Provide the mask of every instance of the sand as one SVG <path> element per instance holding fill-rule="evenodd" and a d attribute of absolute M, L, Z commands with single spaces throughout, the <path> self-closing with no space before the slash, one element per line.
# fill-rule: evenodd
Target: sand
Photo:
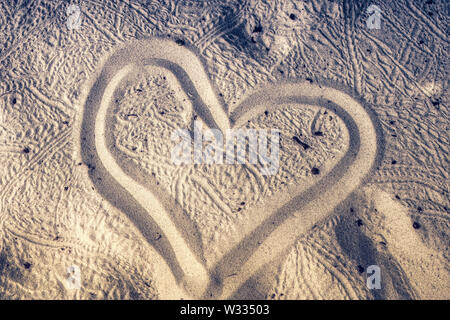
<path fill-rule="evenodd" d="M 384 22 L 390 33 L 365 28 L 364 6 L 354 2 L 248 3 L 230 3 L 233 20 L 220 21 L 223 4 L 195 5 L 175 2 L 173 12 L 156 2 L 154 6 L 127 6 L 107 2 L 108 17 L 103 16 L 93 1 L 81 3 L 83 22 L 78 30 L 67 30 L 64 4 L 54 5 L 55 18 L 43 19 L 39 3 L 33 7 L 35 19 L 27 33 L 29 46 L 8 43 L 21 28 L 12 25 L 0 55 L 2 64 L 0 153 L 4 162 L 0 186 L 0 298 L 5 299 L 378 299 L 449 299 L 448 257 L 448 116 L 445 73 L 431 66 L 421 71 L 435 76 L 433 83 L 418 74 L 418 61 L 431 53 L 432 46 L 445 46 L 448 41 L 442 31 L 437 6 L 426 17 L 417 4 L 398 2 L 403 19 Z M 275 175 L 263 175 L 260 164 L 173 164 L 170 153 L 177 143 L 170 138 L 174 130 L 183 128 L 193 135 L 194 122 L 223 133 L 234 129 L 280 130 L 280 165 Z M 409 44 L 399 56 L 390 46 L 412 16 L 417 22 L 405 39 L 410 42 L 422 32 L 428 36 L 421 47 Z M 381 288 L 367 288 L 368 269 L 375 264 L 381 272 Z M 70 287 L 68 268 L 74 265 L 80 269 L 80 288 Z M 141 19 L 162 28 L 157 33 L 140 24 Z M 440 50 L 433 54 L 433 64 L 445 63 Z M 206 9 L 205 22 L 194 23 L 196 14 Z M 333 42 L 327 32 L 346 43 Z M 374 65 L 372 55 L 379 59 Z"/>

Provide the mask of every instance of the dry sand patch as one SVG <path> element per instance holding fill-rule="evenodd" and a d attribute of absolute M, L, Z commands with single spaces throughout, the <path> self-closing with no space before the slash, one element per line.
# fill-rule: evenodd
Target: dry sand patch
<path fill-rule="evenodd" d="M 89 159 L 96 170 L 90 175 L 100 190 L 108 190 L 106 197 L 120 198 L 123 203 L 131 196 L 149 215 L 126 212 L 144 234 L 149 233 L 148 224 L 155 222 L 173 254 L 171 259 L 167 253 L 161 253 L 175 271 L 176 277 L 195 295 L 203 295 L 211 273 L 214 278 L 211 283 L 221 283 L 229 271 L 241 269 L 239 277 L 233 277 L 233 283 L 224 283 L 224 298 L 236 291 L 243 281 L 295 241 L 300 234 L 324 218 L 360 184 L 373 167 L 380 150 L 375 127 L 369 114 L 360 103 L 345 93 L 334 88 L 304 83 L 287 83 L 265 88 L 247 97 L 231 116 L 232 127 L 283 127 L 285 152 L 281 154 L 281 170 L 276 176 L 265 178 L 248 166 L 181 167 L 171 165 L 168 140 L 170 132 L 180 126 L 189 126 L 197 114 L 206 124 L 223 131 L 230 126 L 223 109 L 218 101 L 199 60 L 188 50 L 170 41 L 154 38 L 126 45 L 113 54 L 105 63 L 87 99 L 81 134 L 89 139 L 81 143 L 83 159 Z M 336 147 L 327 152 L 326 143 L 304 155 L 304 165 L 298 169 L 298 161 L 292 161 L 292 145 L 299 144 L 299 138 L 295 134 L 302 127 L 309 128 L 308 137 L 321 130 L 314 129 L 321 114 L 328 114 L 328 120 L 333 120 L 329 144 Z M 227 200 L 227 192 L 221 180 L 223 176 L 247 176 L 249 185 L 245 186 L 245 177 L 233 188 L 248 189 L 245 203 L 249 207 L 237 215 L 232 209 L 233 204 Z M 146 78 L 139 74 L 142 66 L 157 65 L 146 70 L 155 77 Z M 283 242 L 271 240 L 277 233 L 283 233 Z M 158 101 L 162 99 L 170 99 L 159 104 L 166 110 L 158 110 Z M 136 76 L 141 79 L 133 86 L 131 78 Z M 305 152 L 310 147 L 305 143 L 300 143 Z M 205 293 L 220 296 L 220 287 L 218 292 Z M 158 83 L 157 88 L 152 88 L 152 83 Z M 127 98 L 134 103 L 126 105 Z M 144 144 L 151 147 L 143 151 Z M 196 278 L 196 284 L 188 283 Z M 170 72 L 164 73 L 164 66 Z"/>

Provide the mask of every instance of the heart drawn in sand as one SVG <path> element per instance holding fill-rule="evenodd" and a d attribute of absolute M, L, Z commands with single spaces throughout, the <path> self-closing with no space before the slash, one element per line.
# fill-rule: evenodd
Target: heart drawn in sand
<path fill-rule="evenodd" d="M 380 154 L 377 129 L 367 110 L 351 96 L 335 88 L 294 81 L 267 86 L 251 93 L 228 115 L 218 98 L 198 57 L 191 51 L 170 41 L 154 38 L 129 43 L 121 47 L 105 60 L 87 95 L 80 128 L 81 156 L 84 162 L 91 164 L 90 176 L 100 193 L 129 217 L 165 260 L 180 284 L 194 297 L 229 298 L 254 274 L 266 264 L 276 258 L 300 236 L 326 217 L 361 184 L 373 168 Z M 275 175 L 261 175 L 260 164 L 208 164 L 176 165 L 171 161 L 170 153 L 176 143 L 169 138 L 175 129 L 193 130 L 193 124 L 196 119 L 209 129 L 217 129 L 225 134 L 228 129 L 278 129 L 281 133 L 279 168 Z"/>

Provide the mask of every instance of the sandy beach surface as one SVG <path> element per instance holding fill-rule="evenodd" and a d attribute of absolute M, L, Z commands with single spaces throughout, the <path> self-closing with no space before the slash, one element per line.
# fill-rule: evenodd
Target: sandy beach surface
<path fill-rule="evenodd" d="M 449 143 L 447 2 L 443 1 L 258 0 L 64 1 L 7 1 L 0 4 L 0 299 L 450 299 L 449 252 Z"/>

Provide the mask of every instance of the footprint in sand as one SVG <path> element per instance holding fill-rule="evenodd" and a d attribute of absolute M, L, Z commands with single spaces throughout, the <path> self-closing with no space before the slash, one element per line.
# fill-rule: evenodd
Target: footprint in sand
<path fill-rule="evenodd" d="M 154 38 L 130 43 L 114 52 L 104 63 L 93 82 L 86 100 L 80 127 L 81 157 L 95 169 L 90 171 L 90 176 L 103 196 L 129 216 L 150 244 L 157 249 L 182 287 L 193 297 L 228 298 L 242 286 L 248 278 L 294 243 L 298 237 L 329 215 L 335 207 L 361 185 L 378 161 L 380 154 L 378 126 L 367 109 L 348 94 L 333 87 L 293 81 L 264 87 L 247 96 L 231 114 L 226 113 L 217 96 L 200 61 L 194 53 L 182 46 L 170 41 Z M 192 128 L 193 119 L 201 120 L 206 128 L 217 128 L 223 132 L 230 128 L 279 129 L 281 133 L 279 172 L 271 176 L 261 175 L 258 165 L 190 165 L 176 166 L 171 161 L 170 152 L 176 142 L 170 140 L 171 133 L 178 128 Z"/>

